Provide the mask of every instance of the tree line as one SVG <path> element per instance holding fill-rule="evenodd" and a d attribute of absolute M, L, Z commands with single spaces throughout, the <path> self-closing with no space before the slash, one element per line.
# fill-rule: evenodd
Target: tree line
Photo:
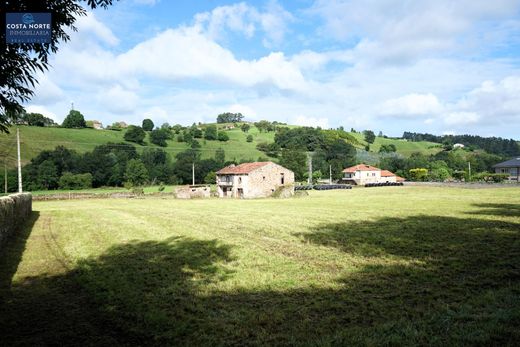
<path fill-rule="evenodd" d="M 440 136 L 426 133 L 404 132 L 403 135 L 403 139 L 416 142 L 419 141 L 429 141 L 444 144 L 449 147 L 456 143 L 460 143 L 467 146 L 484 150 L 490 153 L 508 157 L 511 157 L 520 155 L 520 145 L 513 139 L 506 139 L 499 137 L 483 137 L 476 135 L 444 135 Z"/>
<path fill-rule="evenodd" d="M 195 164 L 195 178 L 197 183 L 215 183 L 215 171 L 236 161 L 225 161 L 225 150 L 217 149 L 212 158 L 202 159 L 199 150 L 191 148 L 172 156 L 162 149 L 158 148 L 146 148 L 140 154 L 133 145 L 125 143 L 108 143 L 96 147 L 90 152 L 80 153 L 62 146 L 58 146 L 53 150 L 45 150 L 41 152 L 22 168 L 22 176 L 25 189 L 30 191 L 39 190 L 96 188 L 105 186 L 116 187 L 131 187 L 149 184 L 192 184 L 192 165 Z M 17 174 L 15 169 L 8 171 L 8 190 L 12 192 L 17 190 Z M 0 178 L 4 179 L 2 171 Z"/>

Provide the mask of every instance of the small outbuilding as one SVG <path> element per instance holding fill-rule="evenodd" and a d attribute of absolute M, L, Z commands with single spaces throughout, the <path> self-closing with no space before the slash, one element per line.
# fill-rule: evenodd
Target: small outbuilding
<path fill-rule="evenodd" d="M 216 172 L 216 178 L 217 190 L 219 197 L 248 198 L 258 198 L 271 196 L 277 191 L 283 191 L 282 195 L 290 195 L 294 194 L 294 174 L 291 170 L 272 162 L 254 162 L 252 163 L 245 163 L 238 165 L 230 165 Z"/>
<path fill-rule="evenodd" d="M 494 170 L 495 168 L 495 173 L 508 174 L 509 176 L 508 180 L 511 181 L 515 181 L 520 182 L 520 157 L 517 157 L 504 162 L 499 163 L 493 166 Z"/>
<path fill-rule="evenodd" d="M 405 179 L 387 170 L 382 170 L 376 167 L 370 165 L 364 164 L 359 164 L 354 166 L 347 168 L 343 170 L 344 176 L 342 179 L 343 182 L 351 184 L 359 185 L 363 185 L 377 183 L 385 183 L 389 182 L 393 183 L 398 182 L 404 182 Z"/>

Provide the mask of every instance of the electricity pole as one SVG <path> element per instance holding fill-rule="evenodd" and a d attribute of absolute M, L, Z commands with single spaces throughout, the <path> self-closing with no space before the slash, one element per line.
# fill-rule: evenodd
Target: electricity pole
<path fill-rule="evenodd" d="M 20 144 L 19 129 L 17 126 L 17 152 L 18 172 L 18 192 L 21 193 L 23 192 L 22 183 L 21 161 L 20 150 Z"/>
<path fill-rule="evenodd" d="M 7 194 L 8 187 L 7 172 L 7 163 L 8 162 L 4 161 L 4 186 L 5 194 Z"/>
<path fill-rule="evenodd" d="M 192 163 L 192 185 L 195 185 L 195 172 L 194 163 Z"/>
<path fill-rule="evenodd" d="M 332 184 L 332 176 L 331 165 L 329 165 L 329 184 Z"/>
<path fill-rule="evenodd" d="M 471 181 L 471 164 L 472 163 L 468 162 L 468 181 Z"/>
<path fill-rule="evenodd" d="M 311 185 L 312 185 L 313 181 L 312 182 L 313 177 L 312 162 L 312 152 L 308 152 L 308 184 Z"/>

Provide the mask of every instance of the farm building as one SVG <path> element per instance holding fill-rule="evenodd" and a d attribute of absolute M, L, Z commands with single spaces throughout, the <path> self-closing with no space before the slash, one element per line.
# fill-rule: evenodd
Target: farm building
<path fill-rule="evenodd" d="M 405 179 L 399 176 L 398 176 L 390 171 L 386 170 L 381 170 L 381 181 L 384 182 L 404 182 L 405 180 Z"/>
<path fill-rule="evenodd" d="M 405 181 L 404 179 L 387 170 L 382 170 L 376 167 L 365 164 L 360 164 L 347 168 L 343 170 L 344 176 L 341 180 L 347 183 L 358 185 L 365 185 L 369 183 L 401 182 Z"/>
<path fill-rule="evenodd" d="M 281 187 L 286 187 L 286 193 L 293 194 L 294 190 L 294 172 L 272 162 L 254 162 L 252 163 L 246 163 L 238 165 L 230 165 L 216 172 L 216 179 L 217 189 L 219 197 L 254 198 L 267 197 L 272 195 L 275 191 Z"/>
<path fill-rule="evenodd" d="M 507 178 L 511 181 L 515 181 L 520 182 L 520 158 L 513 158 L 513 159 L 503 162 L 497 164 L 492 167 L 494 168 L 496 173 L 509 174 L 509 178 Z"/>

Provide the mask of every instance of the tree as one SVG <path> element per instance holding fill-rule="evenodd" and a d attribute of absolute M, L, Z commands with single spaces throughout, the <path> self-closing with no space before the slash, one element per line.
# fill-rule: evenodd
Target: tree
<path fill-rule="evenodd" d="M 127 164 L 125 174 L 125 178 L 126 182 L 127 182 L 133 186 L 141 186 L 145 184 L 149 177 L 148 171 L 142 161 L 135 159 L 131 159 Z"/>
<path fill-rule="evenodd" d="M 162 147 L 166 147 L 167 146 L 167 142 L 166 141 L 169 137 L 169 130 L 167 130 L 163 128 L 159 129 L 151 130 L 150 135 L 150 142 L 157 145 Z"/>
<path fill-rule="evenodd" d="M 225 113 L 219 114 L 217 117 L 217 123 L 234 123 L 239 122 L 245 117 L 240 113 L 233 113 L 227 112 Z"/>
<path fill-rule="evenodd" d="M 282 152 L 279 164 L 293 171 L 295 175 L 295 180 L 300 181 L 304 179 L 304 176 L 307 171 L 307 164 L 306 166 L 307 159 L 306 154 L 302 151 L 294 149 L 283 149 Z"/>
<path fill-rule="evenodd" d="M 87 11 L 80 5 L 85 1 L 75 0 L 62 1 L 46 0 L 38 1 L 7 1 L 0 2 L 0 24 L 5 28 L 5 12 L 50 12 L 52 16 L 51 44 L 29 44 L 5 45 L 5 31 L 0 29 L 0 40 L 3 46 L 0 52 L 0 132 L 8 132 L 8 126 L 18 118 L 23 112 L 22 104 L 30 100 L 33 95 L 33 89 L 38 82 L 36 77 L 38 73 L 43 72 L 49 68 L 48 60 L 50 53 L 57 53 L 59 41 L 69 41 L 68 29 L 75 29 L 74 24 L 78 17 L 86 15 Z M 86 0 L 87 6 L 93 9 L 99 6 L 105 8 L 112 4 L 112 0 Z"/>
<path fill-rule="evenodd" d="M 383 137 L 384 136 L 382 131 L 379 131 L 378 136 L 379 137 Z"/>
<path fill-rule="evenodd" d="M 142 126 L 143 130 L 148 131 L 152 131 L 154 127 L 154 124 L 152 120 L 150 119 L 144 119 L 142 122 Z"/>
<path fill-rule="evenodd" d="M 364 135 L 365 141 L 370 144 L 374 143 L 376 137 L 373 131 L 369 130 L 365 130 L 363 133 Z"/>
<path fill-rule="evenodd" d="M 204 178 L 204 183 L 209 184 L 215 184 L 216 182 L 216 173 L 212 171 L 211 170 Z"/>
<path fill-rule="evenodd" d="M 22 116 L 22 120 L 27 123 L 27 125 L 33 126 L 37 126 L 42 127 L 55 125 L 55 122 L 51 119 L 47 117 L 46 117 L 39 113 L 27 113 Z"/>
<path fill-rule="evenodd" d="M 428 175 L 428 169 L 424 168 L 415 168 L 409 170 L 410 176 L 411 179 L 415 181 L 425 181 Z"/>
<path fill-rule="evenodd" d="M 224 132 L 219 132 L 218 135 L 218 140 L 222 142 L 225 142 L 229 140 L 229 136 Z"/>
<path fill-rule="evenodd" d="M 142 127 L 130 125 L 124 135 L 124 139 L 127 141 L 142 144 L 146 135 L 146 134 Z"/>
<path fill-rule="evenodd" d="M 241 126 L 241 130 L 246 133 L 249 131 L 251 126 L 247 123 L 243 123 Z"/>
<path fill-rule="evenodd" d="M 216 125 L 210 125 L 205 128 L 204 138 L 207 140 L 217 140 L 217 129 Z"/>
<path fill-rule="evenodd" d="M 395 152 L 397 151 L 396 146 L 393 144 L 382 144 L 379 150 L 380 153 L 384 153 Z"/>
<path fill-rule="evenodd" d="M 73 174 L 69 172 L 65 172 L 59 179 L 59 185 L 60 189 L 71 189 L 71 190 L 92 188 L 92 176 L 90 173 L 80 174 Z"/>
<path fill-rule="evenodd" d="M 58 172 L 54 163 L 50 160 L 44 160 L 38 167 L 38 182 L 42 188 L 47 189 L 53 189 L 57 187 L 58 183 Z"/>
<path fill-rule="evenodd" d="M 62 124 L 62 127 L 67 128 L 84 128 L 86 127 L 86 123 L 84 117 L 79 111 L 75 110 L 71 110 L 64 120 Z"/>
<path fill-rule="evenodd" d="M 253 136 L 252 135 L 248 135 L 246 139 L 247 142 L 253 142 Z"/>

